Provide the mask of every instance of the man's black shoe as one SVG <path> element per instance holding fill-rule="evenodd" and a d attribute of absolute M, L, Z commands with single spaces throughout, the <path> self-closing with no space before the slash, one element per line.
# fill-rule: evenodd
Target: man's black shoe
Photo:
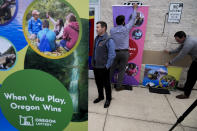
<path fill-rule="evenodd" d="M 104 103 L 104 108 L 108 108 L 110 105 L 111 100 L 110 102 L 110 100 L 106 100 L 105 105 Z"/>
<path fill-rule="evenodd" d="M 103 100 L 105 98 L 98 98 L 94 100 L 93 103 L 97 103 Z"/>
<path fill-rule="evenodd" d="M 121 91 L 125 89 L 122 87 L 116 87 L 115 90 L 117 91 Z"/>

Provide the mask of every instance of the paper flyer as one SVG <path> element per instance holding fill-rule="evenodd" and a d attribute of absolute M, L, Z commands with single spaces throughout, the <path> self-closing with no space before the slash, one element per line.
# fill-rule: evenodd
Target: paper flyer
<path fill-rule="evenodd" d="M 89 8 L 89 0 L 84 0 L 82 4 L 75 0 L 0 0 L 0 84 L 0 131 L 17 131 L 21 130 L 26 131 L 43 131 L 47 130 L 52 131 L 56 130 L 69 131 L 74 131 L 78 130 L 83 131 L 88 131 L 88 50 L 89 18 L 88 10 Z"/>

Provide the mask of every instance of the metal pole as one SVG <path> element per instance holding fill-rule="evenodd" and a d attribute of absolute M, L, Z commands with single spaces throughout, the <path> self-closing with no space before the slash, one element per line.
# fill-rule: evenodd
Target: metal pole
<path fill-rule="evenodd" d="M 190 107 L 184 112 L 182 116 L 179 117 L 177 121 L 172 127 L 169 131 L 172 131 L 178 124 L 182 122 L 187 115 L 197 106 L 197 98 Z"/>

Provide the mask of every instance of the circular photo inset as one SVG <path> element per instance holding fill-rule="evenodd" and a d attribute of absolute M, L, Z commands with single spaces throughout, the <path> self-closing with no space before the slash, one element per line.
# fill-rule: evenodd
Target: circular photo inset
<path fill-rule="evenodd" d="M 141 12 L 137 12 L 134 26 L 138 27 L 142 25 L 144 21 L 144 14 Z M 129 18 L 130 21 L 132 18 L 132 13 Z"/>
<path fill-rule="evenodd" d="M 138 70 L 139 70 L 137 65 L 134 63 L 128 63 L 127 68 L 126 66 L 126 71 L 125 71 L 127 75 L 132 76 L 136 76 L 138 72 Z"/>
<path fill-rule="evenodd" d="M 143 24 L 144 20 L 144 14 L 140 12 L 137 12 L 136 20 L 134 25 L 137 27 L 141 26 Z"/>
<path fill-rule="evenodd" d="M 0 25 L 5 25 L 9 23 L 13 18 L 14 20 L 15 15 L 16 17 L 17 10 L 18 6 L 17 8 L 17 2 L 19 1 L 15 0 L 0 0 Z"/>
<path fill-rule="evenodd" d="M 142 36 L 143 34 L 141 30 L 139 29 L 137 29 L 133 31 L 132 34 L 132 38 L 137 39 L 135 40 L 139 40 Z"/>
<path fill-rule="evenodd" d="M 76 47 L 79 43 L 81 36 L 81 23 L 79 17 L 77 13 L 74 9 L 68 2 L 61 0 L 46 0 L 42 1 L 36 0 L 27 8 L 24 18 L 23 25 L 25 25 L 24 31 L 26 39 L 33 50 L 35 51 L 42 56 L 53 59 L 57 59 L 62 58 L 72 53 L 72 52 Z"/>
<path fill-rule="evenodd" d="M 15 65 L 16 57 L 16 51 L 12 43 L 8 40 L 3 37 L 0 37 L 0 42 L 1 40 L 0 45 L 0 71 L 6 71 L 13 67 L 14 63 Z"/>
<path fill-rule="evenodd" d="M 134 40 L 133 41 L 130 37 L 129 42 L 129 61 L 133 59 L 137 56 L 138 52 L 138 47 Z"/>
<path fill-rule="evenodd" d="M 170 89 L 174 89 L 178 83 L 175 78 L 176 77 L 174 77 L 170 75 L 166 75 L 162 77 L 161 78 L 159 82 L 160 86 L 164 88 Z"/>

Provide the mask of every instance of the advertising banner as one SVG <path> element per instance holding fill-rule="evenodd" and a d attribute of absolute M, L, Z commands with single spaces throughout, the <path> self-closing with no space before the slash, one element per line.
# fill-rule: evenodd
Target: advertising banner
<path fill-rule="evenodd" d="M 15 131 L 19 130 L 28 131 L 46 131 L 44 130 L 52 131 L 56 130 L 69 131 L 87 131 L 88 129 L 88 73 L 88 44 L 89 16 L 88 11 L 89 5 L 89 1 L 85 0 L 79 5 L 77 0 L 1 0 L 0 3 L 0 83 L 0 131 Z"/>
<path fill-rule="evenodd" d="M 148 11 L 149 7 L 147 6 L 139 6 L 137 10 L 137 15 L 135 23 L 133 27 L 130 32 L 129 37 L 130 35 L 129 42 L 129 58 L 127 67 L 125 71 L 125 75 L 124 79 L 123 84 L 130 85 L 137 85 L 139 84 L 140 76 L 140 72 L 141 68 L 142 60 L 144 45 L 145 38 L 146 32 L 146 28 L 148 16 Z M 124 5 L 122 6 L 113 6 L 113 18 L 114 26 L 118 26 L 116 24 L 116 17 L 120 15 L 124 15 L 125 17 L 125 24 L 129 23 L 128 22 L 132 17 L 133 11 L 133 7 L 131 6 Z M 116 79 L 114 76 L 114 80 L 116 83 Z"/>
<path fill-rule="evenodd" d="M 178 82 L 180 79 L 181 74 L 182 70 L 182 68 L 180 67 L 175 67 L 171 66 L 166 68 L 165 66 L 155 65 L 145 65 L 145 69 L 144 76 L 143 84 L 144 86 L 155 87 L 159 87 L 171 90 L 174 90 L 178 84 Z"/>

